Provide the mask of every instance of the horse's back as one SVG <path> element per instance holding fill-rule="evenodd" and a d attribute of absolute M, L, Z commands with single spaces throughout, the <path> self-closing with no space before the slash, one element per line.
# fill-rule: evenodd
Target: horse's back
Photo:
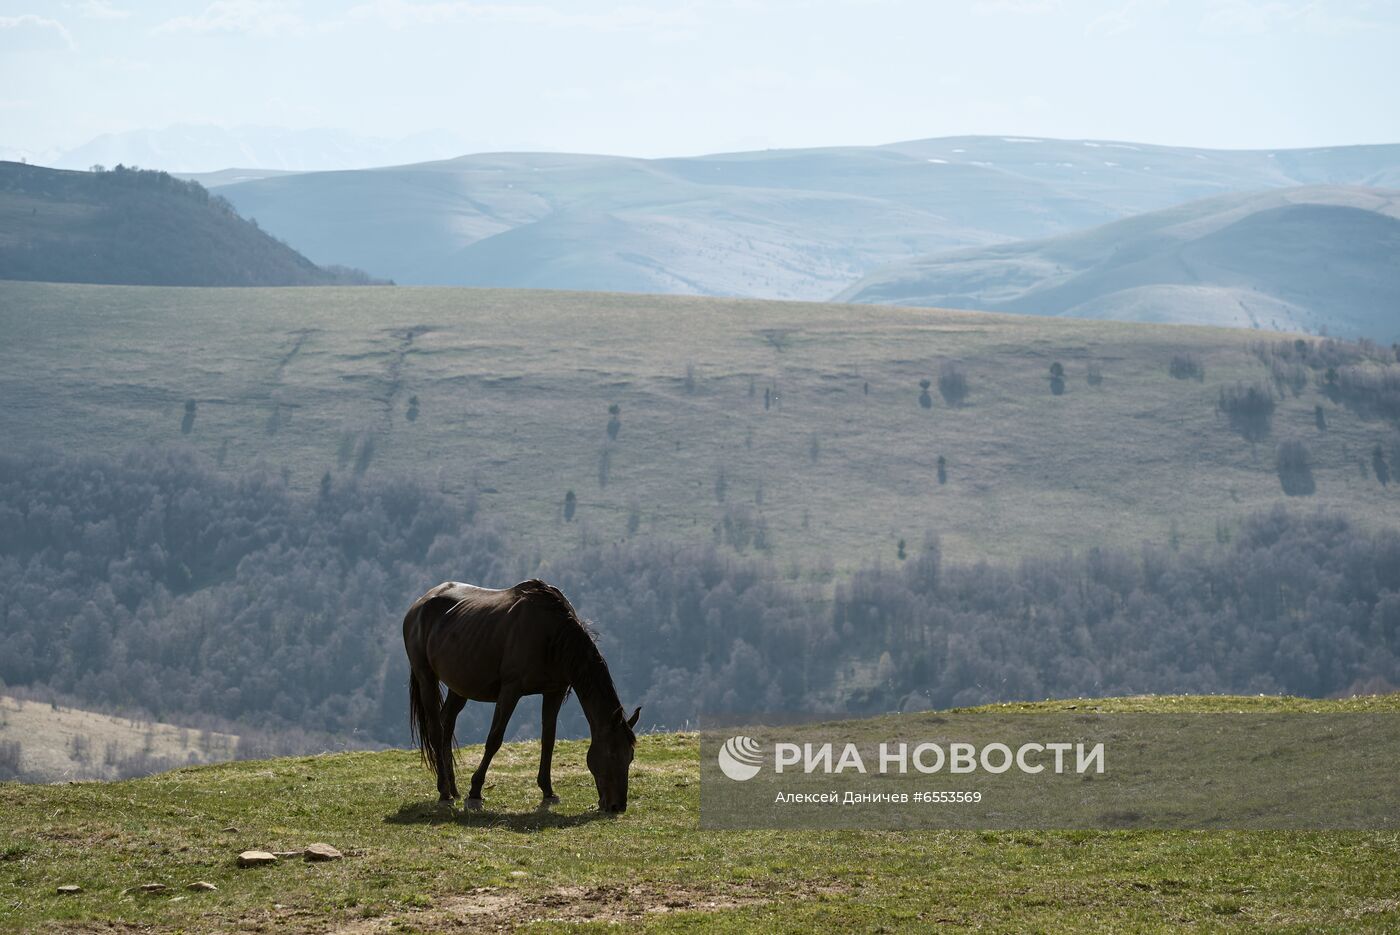
<path fill-rule="evenodd" d="M 525 621 L 522 615 L 511 611 L 530 595 L 520 589 L 530 582 L 504 589 L 484 588 L 461 582 L 448 581 L 431 588 L 411 607 L 404 621 L 405 645 L 411 659 L 419 659 L 456 692 L 474 700 L 493 700 L 501 679 L 503 667 L 516 668 L 506 660 L 519 661 L 522 654 L 530 656 L 537 640 L 516 632 Z M 526 634 L 534 629 L 526 625 Z"/>

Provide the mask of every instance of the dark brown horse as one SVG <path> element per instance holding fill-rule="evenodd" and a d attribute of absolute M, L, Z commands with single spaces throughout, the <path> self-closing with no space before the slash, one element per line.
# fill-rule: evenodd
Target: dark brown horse
<path fill-rule="evenodd" d="M 558 713 L 570 689 L 576 693 L 592 732 L 586 761 L 598 790 L 600 811 L 621 812 L 626 810 L 629 769 L 635 746 L 634 730 L 641 708 L 626 719 L 610 674 L 595 641 L 562 593 L 541 581 L 529 580 L 507 589 L 496 590 L 450 581 L 430 589 L 411 606 L 404 620 L 404 641 L 411 669 L 410 698 L 413 731 L 425 761 L 436 774 L 440 802 L 458 798 L 453 751 L 455 721 L 467 700 L 496 703 L 481 762 L 473 774 L 466 807 L 480 810 L 482 788 L 490 762 L 500 746 L 516 704 L 522 696 L 542 694 L 542 750 L 537 782 L 546 805 L 556 803 L 550 773 Z M 444 700 L 439 683 L 448 689 Z"/>

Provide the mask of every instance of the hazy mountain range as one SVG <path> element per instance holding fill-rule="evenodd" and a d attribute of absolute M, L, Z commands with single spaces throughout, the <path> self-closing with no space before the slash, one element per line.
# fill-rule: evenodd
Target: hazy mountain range
<path fill-rule="evenodd" d="M 869 147 L 763 151 L 653 160 L 591 155 L 497 153 L 401 167 L 257 177 L 231 172 L 203 178 L 236 206 L 318 262 L 354 265 L 403 283 L 538 287 L 827 300 L 878 269 L 938 252 L 1060 235 L 1213 195 L 1309 185 L 1400 186 L 1400 145 L 1278 151 L 1214 151 L 1099 141 L 977 137 L 938 139 Z"/>
<path fill-rule="evenodd" d="M 1201 150 L 1106 141 L 999 137 L 945 138 L 867 147 L 756 151 L 660 160 L 579 154 L 492 153 L 368 169 L 297 171 L 298 167 L 390 160 L 429 143 L 450 150 L 452 138 L 395 144 L 329 131 L 178 129 L 107 137 L 70 158 L 77 163 L 171 164 L 161 153 L 207 151 L 207 165 L 246 160 L 253 167 L 185 174 L 224 196 L 239 212 L 319 265 L 356 267 L 403 283 L 537 288 L 934 305 L 1060 315 L 1297 329 L 1389 339 L 1399 333 L 1393 188 L 1400 188 L 1400 144 L 1266 151 Z M 153 268 L 94 281 L 180 282 L 172 271 Z M 31 220 L 15 215 L 10 237 L 21 244 Z M 61 231 L 34 229 L 52 247 Z"/>
<path fill-rule="evenodd" d="M 75 148 L 42 153 L 0 150 L 0 158 L 17 159 L 21 157 L 56 168 L 87 169 L 96 164 L 111 167 L 119 164 L 173 172 L 209 172 L 236 166 L 275 171 L 335 170 L 410 163 L 439 159 L 489 147 L 493 143 L 445 130 L 426 131 L 399 138 L 374 137 L 338 129 L 290 129 L 278 127 L 175 124 L 161 129 L 138 129 L 99 136 Z"/>
<path fill-rule="evenodd" d="M 1369 336 L 1387 341 L 1400 339 L 1400 191 L 1332 186 L 1314 186 L 1207 199 L 1059 237 L 945 253 L 896 264 L 870 275 L 837 297 L 846 301 L 1007 311 L 1089 318 L 1226 325 Z"/>

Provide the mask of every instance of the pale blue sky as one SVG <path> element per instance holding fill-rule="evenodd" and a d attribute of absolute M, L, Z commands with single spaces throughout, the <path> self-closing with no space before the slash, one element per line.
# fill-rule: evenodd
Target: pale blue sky
<path fill-rule="evenodd" d="M 36 152 L 75 146 L 100 133 L 181 123 L 341 128 L 388 138 L 443 127 L 486 145 L 653 156 L 749 148 L 872 143 L 933 136 L 982 133 L 1101 138 L 1220 147 L 1272 147 L 1400 141 L 1400 0 L 1360 3 L 1290 0 L 1100 0 L 971 0 L 959 4 L 925 0 L 702 0 L 667 3 L 568 2 L 459 2 L 448 0 L 141 2 L 134 0 L 0 0 L 0 146 Z"/>

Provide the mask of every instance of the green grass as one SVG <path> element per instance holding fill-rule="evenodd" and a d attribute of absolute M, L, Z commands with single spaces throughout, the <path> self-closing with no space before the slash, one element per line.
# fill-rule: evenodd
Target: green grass
<path fill-rule="evenodd" d="M 1218 521 L 1228 529 L 1243 516 L 1285 500 L 1274 466 L 1277 440 L 1302 437 L 1311 451 L 1318 493 L 1291 503 L 1339 508 L 1368 523 L 1395 517 L 1400 486 L 1383 487 L 1366 468 L 1375 443 L 1393 444 L 1394 426 L 1362 420 L 1310 387 L 1279 402 L 1271 438 L 1251 446 L 1214 412 L 1220 385 L 1268 376 L 1247 345 L 1269 335 L 1247 331 L 856 306 L 627 295 L 428 288 L 182 289 L 0 283 L 0 435 L 12 446 L 46 441 L 72 451 L 121 451 L 133 445 L 186 442 L 229 467 L 287 466 L 294 484 L 312 491 L 324 472 L 352 476 L 359 432 L 377 438 L 369 471 L 409 471 L 462 496 L 473 492 L 519 548 L 550 558 L 587 537 L 605 542 L 625 538 L 632 507 L 640 513 L 640 533 L 681 541 L 708 541 L 725 508 L 743 507 L 765 520 L 778 568 L 893 561 L 899 538 L 916 548 L 926 530 L 937 531 L 951 559 L 1013 558 L 1097 545 L 1168 543 L 1174 524 L 1182 547 L 1214 541 Z M 934 387 L 931 411 L 919 406 L 919 378 L 935 378 L 943 360 L 960 361 L 972 389 L 965 408 L 949 409 Z M 1205 382 L 1170 378 L 1168 362 L 1178 352 L 1193 352 L 1205 365 Z M 598 482 L 610 403 L 623 407 L 606 486 Z M 1056 359 L 1067 367 L 1067 392 L 1051 396 L 1047 368 Z M 560 515 L 567 488 L 579 496 L 578 518 L 567 526 Z M 199 406 L 191 434 L 179 430 L 188 398 Z M 1084 370 L 1092 360 L 1104 370 L 1104 384 L 1090 388 Z M 938 455 L 948 458 L 948 483 L 935 481 Z M 777 387 L 781 401 L 765 412 L 764 387 Z M 1327 433 L 1313 427 L 1316 404 L 1326 410 Z M 716 502 L 716 478 L 725 470 L 726 502 Z M 412 395 L 421 401 L 417 420 L 406 418 Z"/>
<path fill-rule="evenodd" d="M 1400 927 L 1400 836 L 1394 833 L 1140 832 L 699 832 L 698 749 L 693 733 L 642 737 L 633 771 L 633 806 L 621 818 L 601 818 L 587 808 L 594 797 L 579 742 L 562 744 L 555 777 L 564 803 L 552 813 L 535 813 L 535 744 L 507 744 L 493 766 L 484 814 L 451 813 L 435 806 L 428 775 L 409 752 L 356 753 L 190 768 L 131 782 L 44 786 L 0 785 L 0 928 L 10 931 L 85 930 L 132 927 L 155 931 L 277 930 L 428 931 L 449 927 L 541 930 L 629 923 L 657 931 L 914 931 L 935 928 L 988 931 L 1393 931 Z M 1170 698 L 1000 706 L 988 710 L 1281 710 L 1304 711 L 1400 710 L 1400 695 L 1333 702 L 1296 699 Z M 234 857 L 247 847 L 290 851 L 317 840 L 346 852 L 343 862 L 315 865 L 290 858 L 268 868 L 238 870 Z M 147 882 L 165 882 L 172 890 L 153 896 L 126 890 Z M 54 887 L 72 882 L 85 888 L 79 896 L 58 896 Z M 195 879 L 213 882 L 217 893 L 186 892 Z M 471 764 L 479 751 L 468 747 L 459 758 Z"/>

